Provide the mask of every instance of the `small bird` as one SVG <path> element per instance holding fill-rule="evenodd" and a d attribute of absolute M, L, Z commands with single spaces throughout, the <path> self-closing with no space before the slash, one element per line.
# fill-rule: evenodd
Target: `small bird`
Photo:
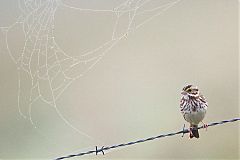
<path fill-rule="evenodd" d="M 181 93 L 182 95 L 180 103 L 180 110 L 185 120 L 190 123 L 190 128 L 189 130 L 190 134 L 190 138 L 196 137 L 194 138 L 199 138 L 198 127 L 198 125 L 201 121 L 203 124 L 204 128 L 207 128 L 207 125 L 203 123 L 202 119 L 203 120 L 205 116 L 207 108 L 208 108 L 208 104 L 206 100 L 203 95 L 201 95 L 197 86 L 189 85 L 188 85 L 183 88 Z"/>

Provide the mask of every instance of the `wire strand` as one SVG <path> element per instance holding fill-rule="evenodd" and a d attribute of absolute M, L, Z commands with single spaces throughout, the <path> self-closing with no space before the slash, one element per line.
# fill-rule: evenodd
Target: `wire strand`
<path fill-rule="evenodd" d="M 57 158 L 54 160 L 61 160 L 65 159 L 70 158 L 81 156 L 95 153 L 96 155 L 100 152 L 102 152 L 104 155 L 104 151 L 121 147 L 128 146 L 149 141 L 155 140 L 160 138 L 173 136 L 175 135 L 189 133 L 189 129 L 187 129 L 183 128 L 181 131 L 169 133 L 151 137 L 134 141 L 129 142 L 125 143 L 117 144 L 110 146 L 104 147 L 104 146 L 99 149 L 98 150 L 97 145 L 95 150 L 91 150 L 84 152 L 79 153 L 77 154 L 73 154 Z M 213 122 L 209 124 L 208 123 L 208 127 L 219 125 L 226 123 L 235 122 L 240 120 L 240 118 L 232 118 L 234 119 L 227 120 L 223 120 L 219 122 Z M 204 124 L 203 126 L 198 127 L 198 129 L 202 129 L 204 128 Z"/>

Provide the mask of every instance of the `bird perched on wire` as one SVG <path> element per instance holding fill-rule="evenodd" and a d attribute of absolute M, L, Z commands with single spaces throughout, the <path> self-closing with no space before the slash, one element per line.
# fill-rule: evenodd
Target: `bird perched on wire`
<path fill-rule="evenodd" d="M 203 95 L 200 94 L 199 90 L 196 86 L 190 85 L 188 85 L 183 88 L 181 93 L 182 95 L 180 103 L 180 110 L 185 120 L 190 123 L 190 127 L 189 130 L 190 134 L 190 138 L 196 137 L 194 138 L 199 138 L 198 128 L 198 124 L 201 122 L 202 122 L 204 126 L 204 128 L 207 128 L 207 125 L 203 123 L 204 122 L 202 120 L 204 119 L 208 105 L 207 101 L 206 100 Z"/>

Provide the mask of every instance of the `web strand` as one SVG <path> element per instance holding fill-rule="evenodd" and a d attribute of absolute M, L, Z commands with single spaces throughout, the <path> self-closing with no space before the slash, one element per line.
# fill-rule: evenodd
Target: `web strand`
<path fill-rule="evenodd" d="M 102 9 L 80 8 L 64 3 L 62 0 L 31 0 L 19 0 L 17 5 L 21 13 L 17 19 L 17 21 L 6 27 L 0 27 L 1 32 L 5 33 L 5 42 L 8 53 L 17 69 L 18 79 L 17 104 L 19 115 L 25 119 L 28 119 L 34 128 L 38 128 L 33 115 L 34 104 L 38 101 L 42 101 L 47 105 L 54 108 L 57 114 L 67 126 L 81 135 L 91 139 L 91 136 L 74 126 L 68 119 L 70 117 L 65 117 L 56 104 L 66 90 L 76 81 L 92 70 L 104 57 L 108 53 L 124 39 L 127 39 L 129 35 L 134 33 L 139 28 L 154 18 L 165 12 L 181 1 L 179 0 L 167 0 L 167 3 L 161 4 L 161 3 L 157 6 L 146 8 L 145 7 L 153 2 L 152 0 L 127 0 L 109 9 Z M 60 7 L 65 9 L 72 10 L 80 14 L 86 11 L 88 14 L 97 13 L 105 13 L 114 15 L 114 20 L 111 32 L 111 37 L 94 48 L 82 53 L 77 53 L 77 56 L 71 56 L 71 53 L 66 52 L 63 47 L 59 45 L 55 38 L 57 36 L 55 32 L 55 21 L 56 13 Z M 24 36 L 22 40 L 24 43 L 19 53 L 14 53 L 10 45 L 11 38 L 9 34 L 14 27 L 18 27 L 21 29 Z M 128 15 L 128 21 L 123 32 L 119 33 L 119 29 L 121 25 L 120 18 L 122 18 L 126 15 Z M 28 91 L 24 90 L 24 81 L 27 77 L 30 81 Z M 137 19 L 143 15 L 145 15 L 145 20 L 137 22 Z M 46 89 L 49 95 L 43 94 Z M 26 112 L 23 108 L 28 105 Z M 147 16 L 144 14 L 152 14 Z"/>

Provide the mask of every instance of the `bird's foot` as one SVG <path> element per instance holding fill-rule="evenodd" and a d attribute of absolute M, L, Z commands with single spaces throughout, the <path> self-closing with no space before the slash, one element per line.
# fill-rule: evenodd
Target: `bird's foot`
<path fill-rule="evenodd" d="M 203 126 L 203 129 L 204 127 L 207 132 L 208 124 L 204 124 L 206 123 L 202 122 Z"/>
<path fill-rule="evenodd" d="M 190 134 L 189 135 L 189 139 L 193 138 L 194 136 L 192 131 L 193 129 L 193 127 L 190 127 L 188 130 Z"/>

